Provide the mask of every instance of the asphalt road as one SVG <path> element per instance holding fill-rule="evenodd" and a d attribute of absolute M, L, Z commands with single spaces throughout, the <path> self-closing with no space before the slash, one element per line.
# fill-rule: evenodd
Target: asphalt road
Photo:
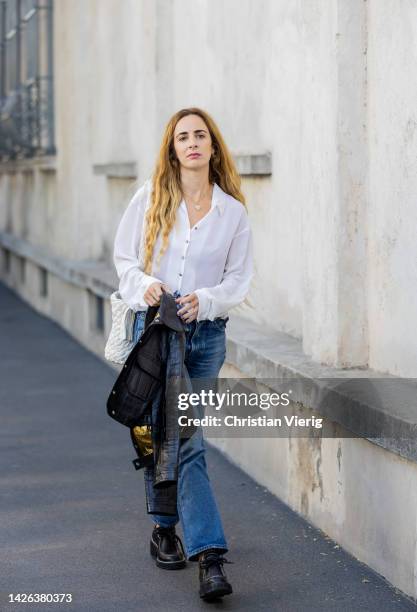
<path fill-rule="evenodd" d="M 224 567 L 234 588 L 234 594 L 217 603 L 206 604 L 198 597 L 198 566 L 190 562 L 184 570 L 168 572 L 157 568 L 149 554 L 150 517 L 146 514 L 142 471 L 136 472 L 131 462 L 134 456 L 127 429 L 113 421 L 106 414 L 105 403 L 116 374 L 108 365 L 82 347 L 58 325 L 37 313 L 0 283 L 0 414 L 1 418 L 0 511 L 0 610 L 72 610 L 79 612 L 195 611 L 200 609 L 289 611 L 416 611 L 416 606 L 370 569 L 352 557 L 225 459 L 216 449 L 209 448 L 207 458 L 210 476 L 222 516 L 231 551 L 225 557 L 234 563 Z M 9 593 L 72 593 L 72 603 L 50 604 L 8 603 Z"/>

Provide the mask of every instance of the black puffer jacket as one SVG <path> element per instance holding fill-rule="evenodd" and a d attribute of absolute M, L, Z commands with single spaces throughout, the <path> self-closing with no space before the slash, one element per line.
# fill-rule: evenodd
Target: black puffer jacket
<path fill-rule="evenodd" d="M 146 316 L 144 332 L 130 353 L 110 393 L 107 403 L 107 413 L 114 419 L 130 428 L 132 438 L 138 457 L 133 462 L 137 470 L 146 466 L 154 466 L 154 487 L 168 488 L 163 494 L 163 508 L 148 509 L 148 512 L 157 513 L 176 514 L 176 485 L 178 474 L 179 449 L 181 441 L 191 437 L 196 427 L 179 427 L 178 393 L 189 393 L 193 391 L 190 379 L 184 362 L 185 354 L 185 331 L 183 323 L 177 314 L 177 306 L 173 294 L 163 292 L 159 307 L 148 307 Z M 181 415 L 194 416 L 191 406 L 188 411 L 181 411 Z M 172 494 L 167 495 L 170 487 Z"/>

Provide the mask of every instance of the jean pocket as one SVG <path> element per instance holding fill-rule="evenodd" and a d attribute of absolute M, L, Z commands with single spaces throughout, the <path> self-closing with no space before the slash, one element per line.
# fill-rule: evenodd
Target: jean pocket
<path fill-rule="evenodd" d="M 229 317 L 227 316 L 228 317 L 224 318 L 219 317 L 214 319 L 212 323 L 213 323 L 216 328 L 220 330 L 225 330 Z"/>

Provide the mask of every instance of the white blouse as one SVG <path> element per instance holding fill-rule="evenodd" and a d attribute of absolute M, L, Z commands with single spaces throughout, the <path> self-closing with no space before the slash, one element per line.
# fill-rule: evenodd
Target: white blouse
<path fill-rule="evenodd" d="M 114 262 L 119 279 L 119 291 L 123 300 L 135 311 L 148 309 L 143 294 L 153 282 L 166 283 L 172 292 L 178 290 L 182 296 L 195 292 L 199 301 L 197 321 L 226 317 L 229 310 L 242 302 L 248 293 L 253 273 L 253 258 L 252 235 L 246 210 L 242 203 L 223 191 L 220 186 L 214 183 L 211 206 L 207 214 L 191 228 L 185 201 L 182 200 L 177 211 L 176 221 L 170 233 L 168 247 L 161 260 L 159 269 L 156 268 L 156 259 L 163 241 L 160 235 L 155 243 L 151 275 L 145 274 L 143 270 L 144 253 L 145 213 L 150 202 L 151 178 L 135 192 L 122 217 L 116 233 L 114 245 Z"/>

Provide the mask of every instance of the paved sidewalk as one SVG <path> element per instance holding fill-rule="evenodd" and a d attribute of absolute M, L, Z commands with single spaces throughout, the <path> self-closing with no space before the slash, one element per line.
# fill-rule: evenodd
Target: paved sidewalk
<path fill-rule="evenodd" d="M 187 569 L 169 572 L 156 568 L 149 554 L 150 517 L 146 515 L 142 471 L 136 472 L 131 462 L 134 456 L 127 429 L 113 421 L 106 414 L 105 403 L 116 374 L 109 366 L 83 348 L 55 323 L 38 314 L 0 283 L 0 414 L 1 418 L 0 593 L 0 610 L 73 610 L 77 612 L 106 612 L 189 611 L 216 609 L 255 612 L 259 610 L 300 612 L 327 611 L 411 611 L 417 608 L 371 570 L 354 559 L 225 459 L 218 451 L 210 448 L 207 457 L 210 475 L 217 497 L 230 547 L 227 557 L 234 565 L 224 565 L 236 592 L 219 603 L 207 604 L 199 600 L 197 564 L 188 562 Z M 74 603 L 50 604 L 7 604 L 8 593 L 72 593 Z"/>

